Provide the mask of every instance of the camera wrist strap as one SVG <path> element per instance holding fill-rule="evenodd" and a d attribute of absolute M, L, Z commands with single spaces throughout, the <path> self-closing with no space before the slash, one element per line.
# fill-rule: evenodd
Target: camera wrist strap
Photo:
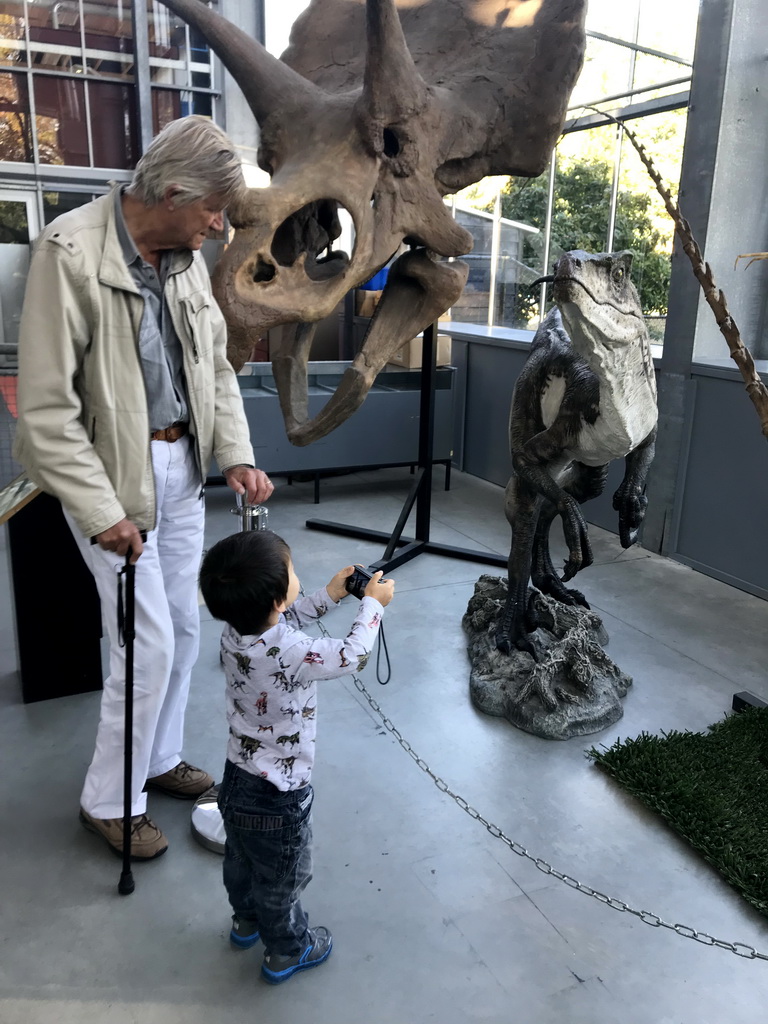
<path fill-rule="evenodd" d="M 383 620 L 379 626 L 379 635 L 377 641 L 376 676 L 378 682 L 382 685 L 387 684 L 391 677 L 391 665 L 385 638 L 384 633 Z M 385 679 L 381 679 L 381 669 L 380 665 L 382 650 L 383 649 L 386 662 L 387 675 Z"/>

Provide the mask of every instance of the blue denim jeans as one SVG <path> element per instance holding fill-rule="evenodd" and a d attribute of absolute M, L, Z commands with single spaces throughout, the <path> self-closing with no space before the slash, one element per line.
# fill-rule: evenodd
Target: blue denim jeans
<path fill-rule="evenodd" d="M 292 956 L 303 951 L 309 943 L 307 916 L 298 897 L 312 878 L 311 829 L 312 788 L 309 784 L 298 790 L 283 792 L 266 780 L 251 774 L 227 761 L 218 797 L 218 804 L 226 831 L 223 877 L 233 911 L 238 917 L 255 923 L 268 952 Z"/>

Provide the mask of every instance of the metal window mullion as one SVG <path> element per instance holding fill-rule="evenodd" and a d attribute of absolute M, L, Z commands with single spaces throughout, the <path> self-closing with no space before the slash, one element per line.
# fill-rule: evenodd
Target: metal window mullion
<path fill-rule="evenodd" d="M 82 56 L 82 45 L 76 46 L 56 42 L 52 43 L 45 43 L 36 41 L 33 45 L 30 40 L 30 45 L 34 54 L 51 54 L 61 56 L 73 57 Z M 53 70 L 60 71 L 65 70 L 57 65 Z"/>
<path fill-rule="evenodd" d="M 167 91 L 173 91 L 195 93 L 210 95 L 215 97 L 220 95 L 218 90 L 205 87 L 195 87 L 191 89 L 187 86 L 161 82 L 151 82 L 151 89 Z"/>
<path fill-rule="evenodd" d="M 38 176 L 40 167 L 36 118 L 36 109 L 34 91 L 34 83 L 30 58 L 29 18 L 28 13 L 28 0 L 24 0 L 24 35 L 27 52 L 27 65 L 23 72 L 26 80 L 29 115 L 30 142 L 32 149 L 32 164 L 35 176 Z"/>
<path fill-rule="evenodd" d="M 542 260 L 542 273 L 546 275 L 550 258 L 551 246 L 551 235 L 553 216 L 557 156 L 557 148 L 552 151 L 550 162 L 547 202 L 544 230 L 544 244 Z M 544 319 L 547 293 L 547 285 L 545 281 L 540 287 L 539 316 L 540 323 Z"/>
<path fill-rule="evenodd" d="M 633 46 L 630 51 L 630 63 L 628 75 L 628 89 L 633 90 L 637 59 L 637 49 Z M 637 0 L 636 14 L 634 36 L 634 41 L 635 47 L 638 43 L 641 17 L 642 0 Z M 630 91 L 630 100 L 634 97 L 634 92 Z"/>
<path fill-rule="evenodd" d="M 191 58 L 191 34 L 189 25 L 185 22 L 185 80 L 187 84 L 187 90 L 191 90 L 192 86 Z"/>
<path fill-rule="evenodd" d="M 37 209 L 37 230 L 35 237 L 41 232 L 45 224 L 45 214 L 43 198 L 43 187 L 38 179 L 35 183 L 34 196 Z"/>
<path fill-rule="evenodd" d="M 52 77 L 59 78 L 74 78 L 80 81 L 84 81 L 84 76 L 72 71 L 66 70 L 35 68 L 34 75 L 38 78 Z M 99 74 L 91 80 L 110 82 L 117 84 L 133 84 L 133 80 L 120 75 Z"/>
<path fill-rule="evenodd" d="M 596 106 L 600 104 L 639 95 L 643 93 L 649 92 L 687 83 L 691 82 L 691 74 L 687 76 L 673 79 L 637 88 L 633 87 L 629 91 L 600 97 L 589 102 L 585 101 L 574 105 L 567 108 L 567 113 L 577 110 Z"/>
<path fill-rule="evenodd" d="M 93 144 L 93 132 L 90 107 L 90 89 L 86 80 L 87 70 L 85 27 L 85 14 L 83 0 L 78 0 L 78 7 L 80 26 L 81 63 L 83 75 L 82 79 L 86 118 L 86 131 L 87 137 L 89 166 L 95 166 L 95 158 Z"/>
<path fill-rule="evenodd" d="M 212 119 L 214 123 L 226 129 L 226 104 L 223 83 L 224 79 L 223 66 L 218 56 L 209 46 L 208 49 L 210 58 L 209 67 L 209 75 L 210 89 L 200 90 L 210 94 L 212 98 L 211 103 Z M 221 81 L 221 86 L 217 85 Z"/>
<path fill-rule="evenodd" d="M 70 165 L 46 165 L 42 172 L 43 190 L 58 191 L 97 191 L 101 189 L 107 192 L 110 180 L 129 181 L 132 172 L 122 168 L 99 168 Z"/>
<path fill-rule="evenodd" d="M 687 107 L 690 103 L 690 90 L 683 93 L 667 95 L 636 104 L 629 104 L 618 109 L 611 115 L 601 111 L 570 119 L 564 124 L 562 131 L 563 136 L 578 131 L 583 131 L 613 123 L 614 120 L 627 121 Z"/>
<path fill-rule="evenodd" d="M 501 208 L 500 191 L 497 191 L 494 207 L 492 230 L 490 275 L 489 288 L 489 298 L 487 324 L 491 328 L 495 323 L 496 295 L 498 283 L 498 263 L 500 247 L 501 215 Z"/>
<path fill-rule="evenodd" d="M 624 133 L 621 127 L 615 126 L 616 135 L 614 149 L 614 160 L 609 212 L 609 218 L 606 235 L 606 252 L 612 252 L 614 241 L 617 211 L 619 184 L 623 139 Z"/>
<path fill-rule="evenodd" d="M 619 46 L 631 49 L 636 52 L 642 53 L 689 67 L 692 67 L 692 61 L 661 51 L 599 32 L 587 30 L 585 36 L 590 37 Z"/>
<path fill-rule="evenodd" d="M 39 143 L 36 120 L 37 118 L 34 85 L 34 78 L 31 68 L 28 68 L 25 73 L 27 84 L 30 124 L 30 135 L 32 150 L 32 164 L 35 175 L 39 174 L 40 167 L 39 150 Z"/>
<path fill-rule="evenodd" d="M 36 110 L 34 92 L 34 83 L 32 73 L 32 66 L 30 58 L 31 52 L 30 46 L 28 0 L 24 0 L 23 4 L 24 24 L 24 38 L 27 64 L 23 72 L 26 81 L 29 116 L 29 135 L 32 152 L 32 165 L 35 182 L 35 198 L 38 214 L 38 220 L 37 227 L 39 232 L 44 222 L 42 190 L 39 185 L 40 169 L 36 120 Z"/>
<path fill-rule="evenodd" d="M 606 252 L 613 252 L 617 216 L 618 198 L 623 140 L 624 134 L 623 130 L 617 125 L 615 129 L 616 134 L 614 148 L 614 161 L 608 224 L 606 236 Z M 634 98 L 634 80 L 636 71 L 637 51 L 633 46 L 630 50 L 630 59 L 627 78 L 628 96 L 631 102 Z M 633 43 L 637 44 L 639 39 L 642 0 L 637 0 Z"/>
<path fill-rule="evenodd" d="M 134 107 L 137 123 L 138 133 L 139 157 L 145 152 L 152 139 L 153 133 L 150 68 L 149 63 L 149 32 L 146 0 L 131 0 L 134 56 Z"/>

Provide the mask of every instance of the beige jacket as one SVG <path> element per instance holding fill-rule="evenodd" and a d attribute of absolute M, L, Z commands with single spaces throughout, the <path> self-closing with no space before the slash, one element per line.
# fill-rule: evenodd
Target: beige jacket
<path fill-rule="evenodd" d="M 38 238 L 31 264 L 22 316 L 19 344 L 18 423 L 14 455 L 37 485 L 58 498 L 88 537 L 101 532 L 127 517 L 143 530 L 155 527 L 156 501 L 151 462 L 147 403 L 138 350 L 139 327 L 144 304 L 124 261 L 114 221 L 114 198 L 112 193 L 57 218 Z M 203 484 L 213 454 L 222 470 L 238 464 L 255 464 L 237 378 L 226 356 L 226 329 L 221 313 L 212 296 L 207 268 L 198 253 L 175 252 L 166 284 L 168 307 L 182 345 L 191 422 Z"/>

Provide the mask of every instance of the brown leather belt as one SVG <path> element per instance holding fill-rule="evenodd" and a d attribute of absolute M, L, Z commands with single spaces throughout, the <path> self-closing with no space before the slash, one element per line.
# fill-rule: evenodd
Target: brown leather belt
<path fill-rule="evenodd" d="M 189 424 L 185 422 L 178 422 L 166 428 L 152 432 L 150 435 L 151 440 L 164 441 L 171 443 L 188 434 Z"/>

